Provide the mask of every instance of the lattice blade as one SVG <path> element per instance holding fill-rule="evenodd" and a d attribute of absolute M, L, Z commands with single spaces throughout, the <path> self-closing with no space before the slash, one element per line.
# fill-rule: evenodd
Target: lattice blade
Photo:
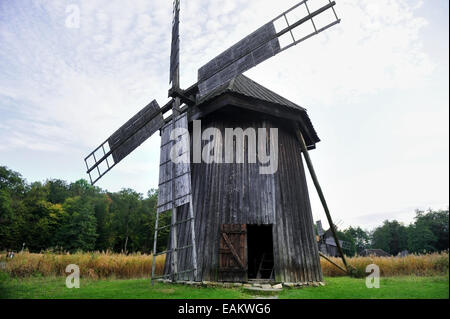
<path fill-rule="evenodd" d="M 200 95 L 203 96 L 240 74 L 248 70 L 279 53 L 323 31 L 340 22 L 334 10 L 335 1 L 326 0 L 326 4 L 311 12 L 308 7 L 308 3 L 320 4 L 322 0 L 306 0 L 297 4 L 234 45 L 212 60 L 199 69 L 198 74 L 198 79 Z M 313 19 L 325 14 L 326 13 L 332 13 L 332 19 L 326 23 L 318 26 Z M 302 30 L 298 30 L 307 22 L 311 22 L 312 31 L 305 34 L 297 32 Z M 300 9 L 304 9 L 305 14 L 296 16 L 291 14 Z M 286 25 L 280 29 L 280 20 Z M 286 43 L 286 36 L 291 40 Z M 288 18 L 289 13 L 291 15 L 289 20 Z"/>
<path fill-rule="evenodd" d="M 176 118 L 175 128 L 179 130 L 175 133 L 176 141 L 171 140 L 172 125 L 172 121 L 162 128 L 161 141 L 160 169 L 159 178 L 159 186 L 157 212 L 160 213 L 167 211 L 173 208 L 173 202 L 175 198 L 175 207 L 179 207 L 190 202 L 191 188 L 190 153 L 190 143 L 188 131 L 188 127 L 187 114 L 185 113 Z M 175 190 L 173 190 L 173 180 L 175 177 Z M 176 159 L 177 163 L 172 162 L 172 159 Z M 175 165 L 175 169 L 171 170 L 173 165 Z M 171 192 L 175 191 L 174 197 Z M 178 147 L 175 147 L 175 142 L 177 143 Z M 171 154 L 172 149 L 175 151 Z"/>
<path fill-rule="evenodd" d="M 90 178 L 91 184 L 94 184 L 116 165 L 157 131 L 164 125 L 164 121 L 161 109 L 155 99 L 134 116 L 89 155 L 85 159 L 88 174 Z"/>

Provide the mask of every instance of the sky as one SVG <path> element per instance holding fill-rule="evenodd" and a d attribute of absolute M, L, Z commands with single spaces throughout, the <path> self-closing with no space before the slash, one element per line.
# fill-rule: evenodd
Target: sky
<path fill-rule="evenodd" d="M 341 229 L 351 225 L 372 229 L 388 219 L 395 219 L 407 224 L 413 221 L 416 209 L 448 209 L 449 198 L 449 2 L 445 0 L 336 0 L 336 11 L 343 22 L 246 72 L 250 78 L 307 109 L 321 140 L 311 156 L 335 222 Z M 163 106 L 168 100 L 172 2 L 165 0 L 134 0 L 125 2 L 117 0 L 0 0 L 0 164 L 19 172 L 30 182 L 55 178 L 73 181 L 87 177 L 83 158 L 154 98 Z M 198 68 L 244 37 L 299 1 L 295 0 L 226 0 L 181 0 L 181 88 L 196 83 Z M 130 187 L 144 194 L 158 185 L 160 137 L 156 134 L 99 181 L 97 185 L 111 192 Z M 326 218 L 312 183 L 308 178 L 314 220 Z M 310 0 L 311 6 L 320 4 L 322 0 Z"/>

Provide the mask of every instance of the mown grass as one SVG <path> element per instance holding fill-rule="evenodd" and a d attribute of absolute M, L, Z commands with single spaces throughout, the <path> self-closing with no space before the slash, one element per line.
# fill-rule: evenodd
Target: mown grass
<path fill-rule="evenodd" d="M 157 283 L 152 287 L 149 279 L 115 280 L 103 280 L 81 279 L 80 289 L 68 289 L 65 285 L 65 278 L 60 277 L 44 278 L 12 278 L 4 273 L 0 278 L 0 298 L 21 299 L 251 299 L 257 296 L 245 292 L 240 288 L 227 289 L 223 288 L 209 288 Z M 327 285 L 322 287 L 295 289 L 285 289 L 277 296 L 282 299 L 449 299 L 449 276 L 422 277 L 410 276 L 408 277 L 397 277 L 381 278 L 380 289 L 368 289 L 365 284 L 365 279 L 360 279 L 345 277 L 329 277 L 325 278 Z"/>
<path fill-rule="evenodd" d="M 4 271 L 13 277 L 21 278 L 39 275 L 47 277 L 56 276 L 66 276 L 65 270 L 67 265 L 72 264 L 78 265 L 82 276 L 93 280 L 110 278 L 117 279 L 147 278 L 151 275 L 152 261 L 152 255 L 136 254 L 129 255 L 109 253 L 97 253 L 55 254 L 50 252 L 38 254 L 24 252 L 18 254 L 12 259 L 7 261 Z M 348 262 L 355 270 L 354 274 L 364 278 L 367 265 L 374 264 L 380 266 L 381 277 L 400 276 L 446 276 L 449 271 L 449 253 L 445 252 L 440 254 L 414 255 L 403 257 L 358 257 L 348 258 Z M 345 274 L 327 261 L 321 258 L 323 274 L 328 277 L 345 276 Z M 156 274 L 162 274 L 164 266 L 164 256 L 158 256 L 156 260 Z M 337 263 L 342 265 L 341 258 L 331 258 Z M 0 262 L 5 262 L 5 254 L 0 255 Z"/>
<path fill-rule="evenodd" d="M 449 276 L 422 277 L 413 276 L 389 277 L 380 279 L 380 289 L 373 288 L 369 290 L 366 286 L 366 280 L 346 277 L 326 277 L 326 287 L 299 289 L 285 291 L 280 295 L 280 298 L 294 299 L 449 299 Z"/>

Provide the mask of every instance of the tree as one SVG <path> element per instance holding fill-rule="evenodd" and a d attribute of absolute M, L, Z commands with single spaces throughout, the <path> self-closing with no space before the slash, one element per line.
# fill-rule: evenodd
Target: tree
<path fill-rule="evenodd" d="M 344 242 L 348 243 L 346 244 L 348 245 L 343 244 L 342 247 L 341 247 L 345 255 L 352 256 L 354 256 L 356 253 L 356 247 L 354 238 L 348 233 L 344 230 L 345 231 L 341 231 L 337 230 L 337 237 Z"/>
<path fill-rule="evenodd" d="M 437 238 L 425 223 L 417 223 L 413 225 L 410 225 L 409 229 L 408 240 L 408 250 L 413 253 L 428 253 L 436 251 L 435 245 Z"/>
<path fill-rule="evenodd" d="M 70 197 L 70 192 L 69 187 L 65 181 L 57 179 L 52 179 L 54 180 L 48 180 L 45 185 L 48 189 L 48 201 L 54 204 L 63 204 L 65 200 L 69 197 Z"/>
<path fill-rule="evenodd" d="M 158 194 L 156 190 L 152 189 L 147 194 L 147 198 L 142 201 L 140 213 L 141 223 L 136 227 L 139 228 L 135 231 L 140 235 L 136 239 L 137 249 L 144 252 L 150 253 L 153 248 L 154 233 L 155 231 L 154 226 L 155 226 L 157 203 L 157 198 Z M 163 245 L 158 245 L 158 249 L 163 249 L 160 247 L 166 247 L 167 243 L 168 234 L 169 228 L 158 231 L 158 237 L 161 242 L 164 241 Z M 161 221 L 159 225 L 161 227 L 168 224 Z M 165 219 L 163 215 L 160 215 L 160 221 Z"/>
<path fill-rule="evenodd" d="M 70 183 L 57 179 L 49 179 L 45 183 L 37 182 L 28 184 L 22 175 L 0 165 L 0 249 L 9 249 L 20 250 L 24 242 L 31 252 L 38 252 L 44 249 L 58 247 L 71 251 L 112 250 L 118 252 L 150 252 L 153 247 L 158 191 L 150 190 L 145 198 L 140 194 L 130 189 L 124 189 L 120 192 L 110 193 L 93 186 L 83 179 Z M 447 250 L 449 246 L 449 209 L 434 211 L 417 211 L 414 223 L 406 227 L 396 221 L 387 221 L 370 233 L 358 227 L 350 227 L 342 232 L 338 230 L 338 237 L 350 244 L 343 253 L 350 255 L 371 247 L 380 248 L 391 254 L 395 255 L 406 249 L 415 253 L 431 252 Z M 166 250 L 170 233 L 170 226 L 158 232 L 157 245 L 159 251 Z M 172 215 L 168 212 L 160 215 L 159 227 L 170 225 Z"/>
<path fill-rule="evenodd" d="M 64 210 L 66 213 L 63 223 L 56 235 L 55 245 L 69 251 L 73 252 L 78 250 L 87 251 L 91 251 L 94 249 L 97 236 L 96 229 L 96 220 L 93 205 L 90 201 L 87 201 L 78 195 L 78 197 L 68 198 L 63 205 Z"/>
<path fill-rule="evenodd" d="M 67 214 L 64 210 L 61 204 L 53 204 L 49 202 L 45 201 L 40 201 L 37 205 L 40 217 L 33 223 L 35 224 L 28 226 L 31 233 L 31 239 L 28 243 L 28 248 L 38 251 L 46 249 L 53 245 L 54 240 L 56 233 L 62 226 L 64 221 Z"/>
<path fill-rule="evenodd" d="M 354 227 L 350 227 L 343 232 L 351 238 L 352 238 L 355 245 L 355 249 L 358 254 L 361 254 L 362 251 L 366 249 L 370 248 L 370 234 L 359 227 L 353 228 Z"/>
<path fill-rule="evenodd" d="M 135 227 L 140 224 L 139 213 L 142 199 L 142 195 L 130 189 L 124 189 L 116 194 L 110 194 L 112 199 L 111 210 L 113 221 L 113 227 L 115 234 L 115 239 L 116 237 L 114 248 L 120 251 L 128 252 L 128 246 L 130 242 L 133 250 L 134 246 L 134 241 L 136 236 Z"/>
<path fill-rule="evenodd" d="M 25 192 L 26 188 L 26 183 L 25 181 L 19 173 L 8 169 L 8 168 L 4 166 L 0 166 L 0 189 L 6 190 L 12 194 L 13 195 L 17 195 L 22 194 Z"/>
<path fill-rule="evenodd" d="M 85 197 L 92 196 L 101 192 L 99 188 L 92 186 L 88 181 L 84 179 L 79 180 L 69 185 L 70 196 L 74 197 L 75 196 L 80 196 Z"/>
<path fill-rule="evenodd" d="M 436 211 L 429 210 L 428 212 L 417 210 L 414 224 L 410 225 L 409 230 L 408 248 L 411 252 L 418 253 L 426 253 L 447 250 L 449 247 L 449 211 L 440 210 Z"/>
<path fill-rule="evenodd" d="M 375 229 L 373 233 L 372 245 L 374 249 L 375 248 L 382 249 L 390 254 L 395 255 L 408 248 L 408 231 L 406 227 L 395 220 L 391 221 L 392 222 L 385 220 L 383 225 Z"/>
<path fill-rule="evenodd" d="M 6 189 L 0 189 L 0 249 L 8 249 L 17 246 L 17 242 L 16 239 L 19 233 L 18 225 L 16 219 L 17 216 L 14 214 L 13 205 L 13 201 L 9 193 Z"/>
<path fill-rule="evenodd" d="M 97 231 L 98 237 L 96 241 L 95 249 L 100 251 L 104 251 L 112 249 L 114 241 L 114 237 L 112 233 L 111 227 L 112 223 L 112 217 L 110 212 L 110 208 L 112 201 L 111 197 L 107 194 L 98 194 L 93 200 L 95 215 L 97 222 Z"/>

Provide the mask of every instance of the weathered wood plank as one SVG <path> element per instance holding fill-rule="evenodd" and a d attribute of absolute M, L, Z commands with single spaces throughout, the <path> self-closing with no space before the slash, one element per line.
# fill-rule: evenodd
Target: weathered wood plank
<path fill-rule="evenodd" d="M 304 169 L 299 157 L 299 150 L 295 135 L 285 124 L 269 117 L 264 118 L 242 116 L 238 118 L 222 114 L 202 119 L 202 130 L 215 126 L 224 134 L 225 128 L 240 127 L 244 129 L 248 127 L 279 127 L 279 170 L 275 175 L 259 175 L 259 164 L 210 164 L 200 163 L 191 165 L 192 171 L 193 198 L 195 203 L 197 248 L 199 275 L 200 280 L 242 280 L 242 274 L 234 271 L 219 272 L 219 266 L 226 262 L 231 268 L 238 266 L 231 253 L 221 259 L 221 249 L 228 249 L 221 244 L 220 224 L 258 224 L 262 225 L 273 224 L 272 230 L 274 254 L 274 269 L 277 281 L 321 281 L 322 276 L 316 242 L 313 232 L 312 215 L 309 200 Z M 247 256 L 246 240 L 234 244 L 238 254 Z M 180 252 L 180 259 L 179 268 L 184 269 L 191 261 L 188 253 L 185 258 Z M 232 238 L 239 235 L 235 229 L 229 229 Z"/>
<path fill-rule="evenodd" d="M 156 114 L 161 110 L 156 100 L 155 100 L 140 111 L 128 121 L 113 134 L 112 134 L 108 140 L 109 147 L 112 152 L 112 155 L 115 163 L 119 163 L 123 159 L 139 146 L 164 125 L 163 117 L 162 113 Z"/>

